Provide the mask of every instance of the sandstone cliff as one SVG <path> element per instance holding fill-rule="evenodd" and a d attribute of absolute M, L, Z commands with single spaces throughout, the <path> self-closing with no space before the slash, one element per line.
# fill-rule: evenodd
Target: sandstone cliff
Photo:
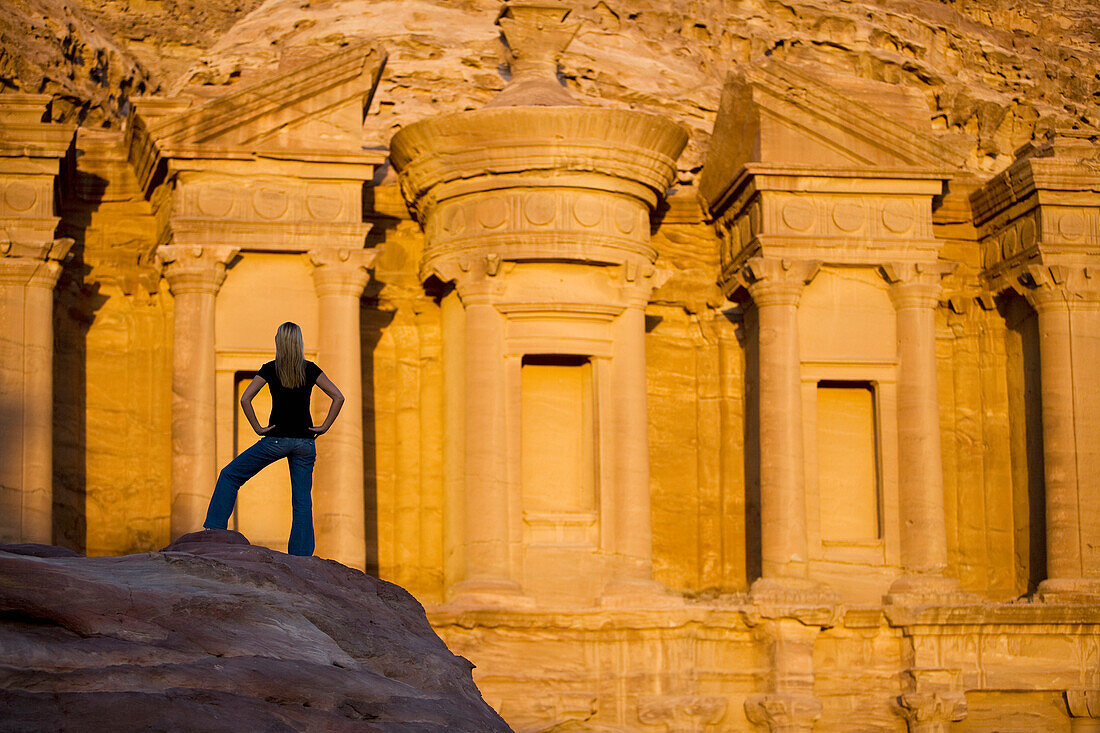
<path fill-rule="evenodd" d="M 1091 0 L 927 0 L 836 2 L 817 0 L 636 0 L 588 0 L 570 4 L 583 27 L 562 59 L 563 80 L 577 97 L 605 105 L 647 109 L 669 116 L 692 130 L 692 141 L 680 161 L 682 181 L 692 181 L 702 163 L 725 75 L 733 68 L 768 55 L 811 66 L 815 72 L 893 83 L 923 97 L 934 129 L 961 144 L 959 165 L 983 172 L 1005 167 L 1016 147 L 1047 127 L 1100 126 L 1100 12 Z M 508 73 L 494 20 L 501 4 L 496 0 L 215 0 L 157 0 L 138 4 L 113 0 L 13 0 L 0 7 L 0 87 L 54 94 L 53 118 L 106 126 L 119 126 L 134 94 L 218 96 L 234 85 L 361 37 L 380 41 L 390 58 L 365 126 L 368 144 L 385 145 L 399 127 L 434 114 L 482 106 L 503 85 Z"/>
<path fill-rule="evenodd" d="M 401 588 L 318 557 L 296 558 L 250 544 L 236 532 L 206 532 L 186 535 L 161 552 L 119 557 L 86 558 L 61 548 L 38 545 L 0 547 L 0 730 L 225 730 L 505 731 L 509 729 L 480 697 L 465 659 L 452 655 L 430 628 L 420 605 Z"/>

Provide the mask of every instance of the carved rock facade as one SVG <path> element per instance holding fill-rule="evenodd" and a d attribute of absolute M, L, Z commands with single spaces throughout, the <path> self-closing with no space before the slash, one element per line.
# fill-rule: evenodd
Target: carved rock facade
<path fill-rule="evenodd" d="M 3 310 L 0 542 L 57 542 L 94 555 L 147 551 L 198 527 L 218 468 L 253 441 L 236 403 L 284 319 L 302 324 L 308 352 L 346 393 L 345 413 L 320 443 L 314 494 L 318 553 L 401 584 L 423 601 L 434 626 L 455 651 L 473 660 L 484 697 L 519 731 L 569 724 L 608 730 L 993 730 L 997 725 L 1079 731 L 1097 723 L 1100 576 L 1100 294 L 1100 132 L 1082 128 L 1038 133 L 999 173 L 982 172 L 955 136 L 934 131 L 926 103 L 903 87 L 828 73 L 790 57 L 754 55 L 726 78 L 706 135 L 659 104 L 646 111 L 601 105 L 555 76 L 578 27 L 566 6 L 510 2 L 498 20 L 509 44 L 510 81 L 466 109 L 440 99 L 379 146 L 363 136 L 364 117 L 385 74 L 416 74 L 382 44 L 354 42 L 283 55 L 281 65 L 223 90 L 135 100 L 124 133 L 44 123 L 45 96 L 0 95 L 0 306 Z M 242 491 L 234 525 L 259 544 L 284 549 L 289 526 L 289 481 L 277 466 Z"/>

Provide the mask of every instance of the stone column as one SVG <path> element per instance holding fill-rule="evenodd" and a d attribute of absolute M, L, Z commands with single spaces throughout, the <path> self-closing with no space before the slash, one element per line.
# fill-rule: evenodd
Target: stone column
<path fill-rule="evenodd" d="M 756 312 L 758 345 L 761 536 L 762 573 L 765 579 L 805 578 L 807 574 L 806 504 L 804 475 L 801 377 L 797 309 L 802 290 L 817 272 L 817 263 L 781 261 L 756 257 L 750 260 L 742 274 Z"/>
<path fill-rule="evenodd" d="M 653 290 L 667 280 L 669 272 L 655 270 L 647 261 L 642 266 L 650 271 L 642 277 L 633 262 L 623 267 L 626 307 L 613 324 L 614 423 L 615 509 L 614 521 L 615 552 L 620 562 L 615 579 L 607 590 L 612 593 L 634 590 L 653 590 L 651 508 L 649 465 L 645 335 L 645 307 Z"/>
<path fill-rule="evenodd" d="M 63 238 L 44 248 L 17 248 L 42 250 L 32 254 L 41 256 L 14 256 L 12 242 L 0 243 L 0 322 L 4 323 L 0 339 L 0 398 L 5 408 L 0 411 L 0 435 L 4 436 L 0 454 L 0 543 L 34 542 L 52 544 L 52 429 L 53 419 L 52 368 L 53 346 L 53 289 L 61 270 L 58 260 L 64 257 L 73 241 Z"/>
<path fill-rule="evenodd" d="M 172 402 L 172 478 L 170 531 L 172 539 L 201 528 L 217 474 L 215 446 L 215 351 L 214 332 L 215 297 L 226 275 L 226 264 L 239 252 L 238 248 L 227 246 L 162 245 L 157 251 L 174 300 Z"/>
<path fill-rule="evenodd" d="M 945 268 L 931 265 L 890 265 L 882 269 L 891 285 L 890 292 L 896 311 L 899 367 L 898 378 L 898 446 L 901 559 L 905 574 L 891 588 L 892 593 L 937 592 L 952 590 L 958 584 L 942 575 L 947 566 L 947 551 L 940 422 L 939 415 L 936 355 L 935 316 L 941 293 L 940 279 Z"/>
<path fill-rule="evenodd" d="M 504 319 L 491 302 L 490 288 L 486 282 L 458 282 L 458 291 L 465 309 L 464 344 L 465 397 L 464 536 L 465 569 L 462 580 L 453 587 L 453 592 L 468 595 L 484 595 L 489 602 L 495 594 L 517 595 L 521 589 L 513 576 L 508 542 L 509 520 L 509 502 L 506 466 L 504 411 L 505 387 L 505 362 L 502 356 Z"/>
<path fill-rule="evenodd" d="M 1099 330 L 1094 324 L 1100 316 L 1100 293 L 1081 286 L 1084 273 L 1056 267 L 1046 268 L 1032 267 L 1020 277 L 1030 286 L 1024 292 L 1038 317 L 1046 522 L 1047 579 L 1040 585 L 1040 593 L 1081 592 L 1100 593 L 1100 582 L 1096 565 L 1097 553 L 1088 549 L 1098 543 L 1094 518 L 1100 503 L 1100 441 L 1095 430 L 1094 413 L 1086 403 L 1100 373 L 1095 363 L 1098 350 L 1093 342 Z"/>
<path fill-rule="evenodd" d="M 373 263 L 375 251 L 315 250 L 310 252 L 314 282 L 319 304 L 319 366 L 346 397 L 341 414 L 327 434 L 318 438 L 313 497 L 316 532 L 316 554 L 361 570 L 366 568 L 365 499 L 363 493 L 362 369 L 361 358 L 360 299 L 369 278 L 366 268 Z"/>

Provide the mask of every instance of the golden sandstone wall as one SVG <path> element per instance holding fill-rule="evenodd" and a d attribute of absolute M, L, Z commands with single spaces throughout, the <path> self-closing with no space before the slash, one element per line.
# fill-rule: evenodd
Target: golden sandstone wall
<path fill-rule="evenodd" d="M 574 3 L 568 16 L 513 1 L 502 19 L 498 2 L 119 3 L 19 1 L 5 5 L 0 94 L 0 224 L 3 228 L 3 541 L 57 542 L 93 555 L 151 551 L 198 527 L 216 470 L 252 440 L 235 416 L 240 384 L 266 359 L 279 321 L 303 323 L 307 350 L 350 396 L 338 429 L 322 440 L 315 495 L 319 552 L 401 584 L 417 596 L 452 649 L 474 661 L 482 693 L 517 730 L 1091 730 L 1100 725 L 1096 420 L 1097 104 L 1096 12 L 1088 3 L 1026 6 L 1009 3 Z M 242 494 L 237 526 L 254 541 L 284 548 L 290 509 L 282 467 L 266 470 Z M 523 439 L 600 475 L 542 490 Z M 552 426 L 595 416 L 575 445 Z M 644 135 L 617 132 L 644 118 L 661 119 Z M 523 422 L 533 409 L 557 410 L 555 420 Z"/>

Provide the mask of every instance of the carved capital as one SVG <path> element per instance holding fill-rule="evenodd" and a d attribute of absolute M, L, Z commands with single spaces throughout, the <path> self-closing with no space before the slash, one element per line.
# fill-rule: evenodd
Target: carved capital
<path fill-rule="evenodd" d="M 1053 307 L 1070 307 L 1075 304 L 1090 302 L 1095 303 L 1100 302 L 1100 267 L 1075 265 L 1029 265 L 1018 270 L 1012 288 L 1022 294 L 1038 312 Z"/>
<path fill-rule="evenodd" d="M 804 287 L 812 281 L 820 269 L 821 262 L 759 257 L 754 257 L 749 259 L 736 275 L 737 282 L 745 288 L 757 307 L 772 305 L 797 305 Z"/>
<path fill-rule="evenodd" d="M 669 730 L 702 730 L 709 726 L 719 724 L 725 716 L 728 706 L 728 698 L 721 696 L 691 695 L 659 695 L 638 698 L 638 720 L 644 724 L 651 725 L 664 725 Z"/>
<path fill-rule="evenodd" d="M 193 293 L 216 294 L 226 276 L 226 265 L 239 253 L 239 248 L 230 246 L 164 245 L 157 248 L 156 255 L 163 268 L 163 273 L 168 282 L 170 290 L 175 296 Z"/>
<path fill-rule="evenodd" d="M 931 733 L 948 730 L 950 723 L 962 720 L 967 715 L 967 707 L 964 692 L 945 691 L 912 691 L 904 693 L 897 698 L 898 713 L 905 718 L 910 733 Z"/>
<path fill-rule="evenodd" d="M 759 726 L 765 726 L 770 730 L 778 730 L 791 731 L 800 730 L 811 731 L 814 722 L 822 715 L 822 704 L 813 696 L 808 694 L 788 693 L 769 693 L 752 695 L 747 698 L 744 704 L 745 714 L 751 722 Z"/>
<path fill-rule="evenodd" d="M 308 254 L 310 262 L 313 266 L 313 276 L 315 287 L 319 295 L 343 295 L 360 297 L 369 279 L 368 268 L 372 267 L 378 255 L 378 249 L 362 250 L 353 250 L 345 248 L 311 250 Z"/>
<path fill-rule="evenodd" d="M 490 303 L 492 293 L 496 290 L 498 285 L 497 277 L 510 263 L 503 262 L 499 254 L 492 253 L 487 255 L 467 255 L 436 259 L 422 270 L 422 279 L 433 276 L 443 283 L 453 283 L 463 303 L 469 305 L 474 302 Z"/>
<path fill-rule="evenodd" d="M 937 306 L 942 296 L 942 278 L 955 270 L 955 263 L 936 262 L 934 263 L 887 263 L 879 267 L 880 273 L 890 285 L 890 294 L 896 308 L 933 308 Z"/>
<path fill-rule="evenodd" d="M 665 284 L 673 274 L 671 270 L 656 267 L 647 261 L 640 261 L 636 259 L 632 259 L 621 265 L 619 283 L 629 307 L 644 307 L 648 303 L 653 291 Z"/>
<path fill-rule="evenodd" d="M 963 719 L 967 713 L 966 699 L 960 684 L 960 671 L 956 669 L 909 669 L 904 675 L 909 689 L 895 699 L 895 711 L 906 720 L 910 733 L 946 733 L 951 723 Z"/>
<path fill-rule="evenodd" d="M 1100 720 L 1100 689 L 1075 689 L 1065 691 L 1064 696 L 1070 716 L 1074 718 L 1080 718 Z"/>
<path fill-rule="evenodd" d="M 61 238 L 37 247 L 29 248 L 16 246 L 9 240 L 0 242 L 0 284 L 52 289 L 56 284 L 62 268 L 60 262 L 67 254 L 73 243 L 72 238 Z"/>

